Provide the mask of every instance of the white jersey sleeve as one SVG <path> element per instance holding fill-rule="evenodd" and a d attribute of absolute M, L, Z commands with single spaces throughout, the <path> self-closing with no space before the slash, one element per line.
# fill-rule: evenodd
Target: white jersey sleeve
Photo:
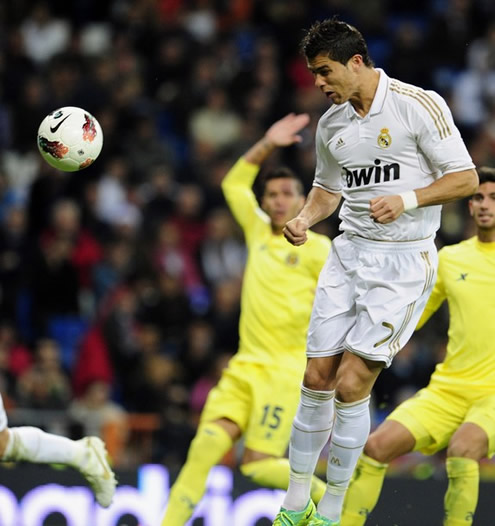
<path fill-rule="evenodd" d="M 448 173 L 465 170 L 474 167 L 468 151 L 454 122 L 452 114 L 444 99 L 436 92 L 423 90 L 414 86 L 403 83 L 396 80 L 391 80 L 390 90 L 403 96 L 403 100 L 409 102 L 409 110 L 410 120 L 407 126 L 412 130 L 416 130 L 418 147 L 431 165 L 443 175 Z"/>
<path fill-rule="evenodd" d="M 342 178 L 341 174 L 342 170 L 334 156 L 328 155 L 327 144 L 327 135 L 321 125 L 321 120 L 319 120 L 317 128 L 315 141 L 316 153 L 316 163 L 315 176 L 313 186 L 316 186 L 333 193 L 340 193 L 342 190 Z"/>

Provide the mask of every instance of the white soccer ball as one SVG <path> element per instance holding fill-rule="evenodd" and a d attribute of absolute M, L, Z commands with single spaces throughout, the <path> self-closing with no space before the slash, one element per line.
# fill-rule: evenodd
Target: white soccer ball
<path fill-rule="evenodd" d="M 90 113 L 81 108 L 68 106 L 55 110 L 45 117 L 39 126 L 37 144 L 42 157 L 52 166 L 63 171 L 72 172 L 81 170 L 92 164 L 101 152 L 103 141 L 103 134 L 99 123 Z"/>

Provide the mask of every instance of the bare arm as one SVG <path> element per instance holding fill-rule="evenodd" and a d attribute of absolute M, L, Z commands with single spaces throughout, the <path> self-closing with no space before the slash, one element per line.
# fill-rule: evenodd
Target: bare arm
<path fill-rule="evenodd" d="M 414 190 L 419 207 L 423 207 L 442 204 L 457 200 L 471 195 L 476 191 L 478 184 L 478 177 L 475 169 L 470 169 L 465 171 L 448 173 L 426 187 Z M 390 195 L 373 198 L 370 202 L 370 215 L 376 222 L 385 224 L 393 221 L 399 217 L 404 211 L 404 202 L 400 195 Z"/>
<path fill-rule="evenodd" d="M 309 194 L 305 204 L 300 213 L 293 219 L 287 223 L 283 231 L 284 235 L 289 242 L 296 246 L 304 244 L 307 239 L 307 230 L 315 224 L 331 215 L 336 210 L 341 198 L 341 193 L 332 193 L 317 187 L 313 187 Z"/>
<path fill-rule="evenodd" d="M 418 201 L 418 206 L 428 206 L 442 204 L 457 200 L 461 198 L 470 196 L 475 193 L 479 184 L 478 177 L 475 169 L 471 169 L 465 171 L 446 174 L 426 187 L 415 190 Z"/>
<path fill-rule="evenodd" d="M 291 113 L 274 123 L 266 132 L 263 138 L 254 144 L 244 155 L 244 159 L 251 164 L 261 165 L 262 163 L 276 148 L 289 146 L 295 143 L 301 142 L 302 138 L 298 134 L 309 122 L 309 118 L 308 114 L 297 114 Z"/>

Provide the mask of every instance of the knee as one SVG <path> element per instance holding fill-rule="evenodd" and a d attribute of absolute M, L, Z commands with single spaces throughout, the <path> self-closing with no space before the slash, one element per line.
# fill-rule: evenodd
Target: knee
<path fill-rule="evenodd" d="M 478 461 L 487 456 L 489 447 L 489 440 L 488 435 L 479 425 L 468 422 L 461 425 L 453 435 L 450 440 L 447 450 L 447 457 L 466 458 Z"/>
<path fill-rule="evenodd" d="M 346 403 L 355 402 L 363 398 L 363 395 L 361 387 L 355 378 L 349 377 L 345 377 L 338 381 L 335 390 L 335 394 L 336 398 L 342 402 Z"/>
<path fill-rule="evenodd" d="M 399 432 L 401 429 L 396 427 L 395 424 L 388 424 L 387 422 L 369 435 L 364 450 L 364 454 L 376 461 L 385 464 L 389 463 L 400 456 L 413 450 L 414 440 L 412 436 Z"/>
<path fill-rule="evenodd" d="M 479 461 L 486 455 L 486 450 L 485 445 L 476 440 L 467 440 L 463 438 L 453 438 L 448 446 L 447 453 L 447 457 L 467 458 Z"/>
<path fill-rule="evenodd" d="M 313 390 L 319 390 L 324 391 L 329 390 L 330 380 L 329 373 L 322 367 L 318 367 L 314 366 L 307 368 L 304 375 L 304 379 L 303 383 L 306 388 Z"/>
<path fill-rule="evenodd" d="M 338 369 L 336 375 L 336 398 L 340 401 L 346 403 L 356 402 L 365 398 L 369 395 L 375 379 L 376 378 L 375 371 L 371 371 L 364 361 L 354 356 L 353 359 L 343 360 Z"/>
<path fill-rule="evenodd" d="M 337 381 L 335 387 L 335 397 L 342 402 L 347 403 L 356 402 L 365 398 L 369 395 L 369 391 L 367 384 L 357 372 L 349 368 L 348 368 L 343 371 L 339 371 L 337 375 Z"/>
<path fill-rule="evenodd" d="M 393 456 L 391 452 L 388 444 L 384 437 L 379 434 L 373 433 L 368 437 L 364 450 L 364 453 L 369 457 L 378 462 L 384 463 L 388 463 L 393 460 Z"/>

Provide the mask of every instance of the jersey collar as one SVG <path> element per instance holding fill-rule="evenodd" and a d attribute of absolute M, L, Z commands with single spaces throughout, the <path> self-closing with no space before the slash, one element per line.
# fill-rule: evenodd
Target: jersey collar
<path fill-rule="evenodd" d="M 386 74 L 382 68 L 376 68 L 380 75 L 377 89 L 369 114 L 374 115 L 382 112 L 385 102 L 386 95 L 388 90 L 389 78 Z"/>
<path fill-rule="evenodd" d="M 363 118 L 359 116 L 349 101 L 348 106 L 348 116 L 350 117 L 354 116 L 360 119 L 367 119 L 372 116 L 381 113 L 383 109 L 385 102 L 386 95 L 388 90 L 389 78 L 386 74 L 383 69 L 379 68 L 375 68 L 380 74 L 379 80 L 377 88 L 370 110 L 367 115 Z"/>

